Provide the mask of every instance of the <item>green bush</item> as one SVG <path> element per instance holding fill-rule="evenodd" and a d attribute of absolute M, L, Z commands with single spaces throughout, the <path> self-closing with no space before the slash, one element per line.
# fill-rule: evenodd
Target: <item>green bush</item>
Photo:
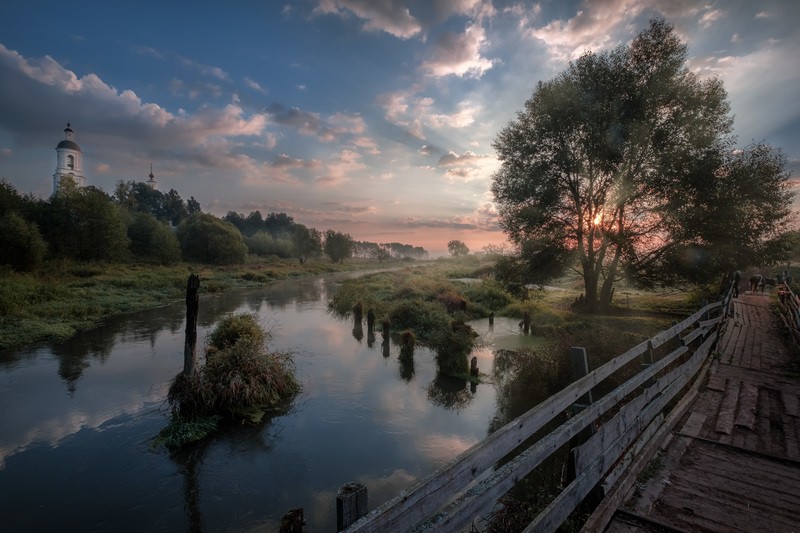
<path fill-rule="evenodd" d="M 300 386 L 295 377 L 291 360 L 288 354 L 269 352 L 264 342 L 269 336 L 258 324 L 254 315 L 230 315 L 221 321 L 211 334 L 207 346 L 205 363 L 195 374 L 187 376 L 181 372 L 173 381 L 168 394 L 168 399 L 176 415 L 189 420 L 212 415 L 226 415 L 260 419 L 265 410 L 274 408 L 293 397 L 299 392 Z"/>
<path fill-rule="evenodd" d="M 0 216 L 0 263 L 7 264 L 17 271 L 31 271 L 40 266 L 47 247 L 36 225 L 25 220 L 14 212 L 10 212 Z"/>
<path fill-rule="evenodd" d="M 129 249 L 135 258 L 150 260 L 163 264 L 174 264 L 181 260 L 180 247 L 176 236 L 165 223 L 160 222 L 152 215 L 148 213 L 135 213 L 128 226 L 127 233 L 129 240 Z"/>
<path fill-rule="evenodd" d="M 225 265 L 245 262 L 247 255 L 247 249 L 242 236 L 238 229 L 232 224 L 205 213 L 195 213 L 183 221 L 178 228 L 178 238 L 184 256 L 188 259 L 207 263 Z"/>
<path fill-rule="evenodd" d="M 268 334 L 262 329 L 254 315 L 250 314 L 240 314 L 238 315 L 229 315 L 221 320 L 209 337 L 208 345 L 218 350 L 223 350 L 235 344 L 244 337 L 250 337 L 261 343 L 265 342 L 268 338 Z"/>

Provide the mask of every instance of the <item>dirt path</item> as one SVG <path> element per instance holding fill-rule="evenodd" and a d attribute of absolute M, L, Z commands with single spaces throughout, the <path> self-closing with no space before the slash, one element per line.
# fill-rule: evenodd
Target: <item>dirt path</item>
<path fill-rule="evenodd" d="M 651 465 L 660 467 L 651 477 L 637 486 L 636 493 L 616 515 L 606 531 L 720 531 L 767 532 L 800 531 L 800 379 L 796 357 L 791 354 L 777 325 L 767 294 L 744 294 L 733 303 L 733 318 L 728 320 L 717 347 L 719 359 L 714 362 L 707 381 L 688 413 L 676 427 L 663 450 Z"/>

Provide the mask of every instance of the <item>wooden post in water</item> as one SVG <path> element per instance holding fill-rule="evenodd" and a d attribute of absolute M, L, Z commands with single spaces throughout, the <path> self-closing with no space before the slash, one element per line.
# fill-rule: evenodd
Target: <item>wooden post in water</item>
<path fill-rule="evenodd" d="M 191 274 L 188 279 L 186 293 L 186 324 L 184 354 L 184 368 L 183 373 L 188 376 L 192 374 L 195 370 L 196 364 L 197 321 L 199 305 L 199 295 L 200 279 L 197 274 Z"/>
<path fill-rule="evenodd" d="M 373 310 L 369 309 L 367 313 L 367 324 L 368 334 L 373 332 L 374 330 L 375 318 L 375 314 Z"/>
<path fill-rule="evenodd" d="M 489 318 L 489 326 L 493 326 L 494 324 L 494 319 L 495 315 L 492 311 L 489 315 L 488 320 Z"/>
<path fill-rule="evenodd" d="M 471 361 L 470 374 L 470 375 L 474 377 L 478 377 L 479 375 L 479 371 L 477 361 L 477 357 L 472 357 Z"/>
<path fill-rule="evenodd" d="M 345 485 L 338 490 L 336 498 L 337 518 L 337 531 L 342 531 L 367 514 L 367 487 L 359 483 L 352 482 Z"/>
<path fill-rule="evenodd" d="M 525 311 L 523 317 L 523 330 L 524 334 L 528 334 L 530 330 L 531 318 L 530 312 L 529 311 Z"/>

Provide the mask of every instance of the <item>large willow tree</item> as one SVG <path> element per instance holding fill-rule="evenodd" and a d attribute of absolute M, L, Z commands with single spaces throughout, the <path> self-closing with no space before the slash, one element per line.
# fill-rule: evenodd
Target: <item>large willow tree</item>
<path fill-rule="evenodd" d="M 604 54 L 586 53 L 552 81 L 540 82 L 520 113 L 498 136 L 494 145 L 502 164 L 491 186 L 499 209 L 501 225 L 519 249 L 534 281 L 541 281 L 576 266 L 584 279 L 586 303 L 589 308 L 610 304 L 614 283 L 624 277 L 645 283 L 673 276 L 700 277 L 704 274 L 738 266 L 755 257 L 766 260 L 767 243 L 786 220 L 791 196 L 786 188 L 785 162 L 780 154 L 762 144 L 741 152 L 732 151 L 732 125 L 725 91 L 718 78 L 701 79 L 686 67 L 687 47 L 676 37 L 673 27 L 662 20 L 655 20 L 628 45 Z M 742 246 L 732 245 L 742 230 L 747 234 Z M 749 165 L 754 172 L 751 177 L 741 171 Z"/>

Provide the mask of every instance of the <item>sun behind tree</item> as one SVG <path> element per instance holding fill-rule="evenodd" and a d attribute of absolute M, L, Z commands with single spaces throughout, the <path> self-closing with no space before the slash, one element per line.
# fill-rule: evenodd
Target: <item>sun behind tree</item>
<path fill-rule="evenodd" d="M 499 133 L 494 145 L 502 165 L 492 180 L 501 226 L 521 252 L 519 259 L 530 276 L 524 282 L 542 283 L 574 267 L 583 277 L 586 307 L 593 309 L 610 305 L 615 283 L 623 278 L 644 285 L 678 278 L 699 280 L 751 264 L 773 260 L 777 247 L 771 245 L 788 222 L 792 195 L 788 190 L 785 162 L 779 152 L 760 144 L 741 152 L 732 150 L 730 107 L 722 84 L 717 78 L 701 79 L 686 67 L 687 48 L 678 38 L 672 26 L 662 20 L 654 20 L 628 45 L 607 53 L 586 53 L 553 80 L 539 83 L 517 118 Z"/>

